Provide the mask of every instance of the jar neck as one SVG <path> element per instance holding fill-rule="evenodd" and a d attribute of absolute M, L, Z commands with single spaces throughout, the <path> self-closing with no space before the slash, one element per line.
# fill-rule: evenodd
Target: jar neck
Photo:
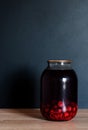
<path fill-rule="evenodd" d="M 48 64 L 48 69 L 52 69 L 57 70 L 55 69 L 60 70 L 68 70 L 72 69 L 71 64 L 71 62 L 57 62 L 53 61 L 55 62 L 49 61 Z"/>

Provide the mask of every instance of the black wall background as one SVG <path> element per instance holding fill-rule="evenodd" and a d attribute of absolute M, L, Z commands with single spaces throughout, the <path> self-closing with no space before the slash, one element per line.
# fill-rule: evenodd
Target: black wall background
<path fill-rule="evenodd" d="M 0 107 L 39 107 L 40 95 L 40 78 L 42 71 L 46 68 L 48 59 L 73 59 L 73 66 L 78 76 L 79 88 L 78 94 L 79 108 L 88 107 L 88 0 L 6 0 L 8 1 L 2 0 L 0 3 Z"/>

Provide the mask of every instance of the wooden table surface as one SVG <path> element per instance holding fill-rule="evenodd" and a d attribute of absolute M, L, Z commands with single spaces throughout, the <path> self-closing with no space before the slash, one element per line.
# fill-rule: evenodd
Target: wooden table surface
<path fill-rule="evenodd" d="M 54 121 L 48 121 L 43 119 L 40 113 L 40 110 L 38 109 L 0 109 L 0 130 L 88 130 L 88 110 L 86 109 L 79 109 L 77 114 L 75 118 L 69 121 L 64 122 Z"/>

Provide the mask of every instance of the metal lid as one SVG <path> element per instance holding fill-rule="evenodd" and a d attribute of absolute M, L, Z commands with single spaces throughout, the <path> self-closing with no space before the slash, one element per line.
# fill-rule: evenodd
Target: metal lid
<path fill-rule="evenodd" d="M 48 60 L 49 64 L 50 62 L 53 63 L 57 63 L 55 62 L 62 63 L 71 63 L 73 61 L 71 60 Z"/>

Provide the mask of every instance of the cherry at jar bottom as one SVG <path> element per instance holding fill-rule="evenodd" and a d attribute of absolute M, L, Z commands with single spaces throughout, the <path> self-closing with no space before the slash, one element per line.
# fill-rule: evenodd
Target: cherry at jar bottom
<path fill-rule="evenodd" d="M 76 103 L 74 102 L 72 102 L 67 105 L 62 101 L 52 101 L 52 103 L 50 104 L 45 104 L 47 105 L 42 104 L 41 109 L 40 109 L 42 114 L 45 119 L 55 121 L 66 121 L 70 120 L 76 115 L 78 107 Z"/>

